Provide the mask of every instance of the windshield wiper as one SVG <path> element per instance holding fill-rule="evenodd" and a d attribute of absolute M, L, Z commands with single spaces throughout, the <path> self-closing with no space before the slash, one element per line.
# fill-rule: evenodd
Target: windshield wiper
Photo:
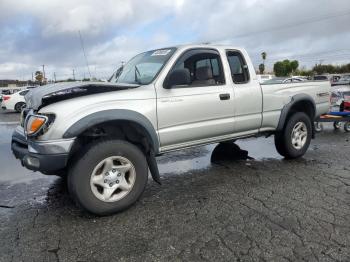
<path fill-rule="evenodd" d="M 135 82 L 138 84 L 142 85 L 142 83 L 138 76 L 138 75 L 141 76 L 140 72 L 136 64 L 135 67 Z"/>
<path fill-rule="evenodd" d="M 112 74 L 112 75 L 108 80 L 108 82 L 110 82 L 114 79 L 112 78 L 115 78 L 114 81 L 114 82 L 118 82 L 117 81 L 122 72 L 124 68 L 124 66 L 119 67 L 117 70 L 116 70 L 114 74 Z"/>

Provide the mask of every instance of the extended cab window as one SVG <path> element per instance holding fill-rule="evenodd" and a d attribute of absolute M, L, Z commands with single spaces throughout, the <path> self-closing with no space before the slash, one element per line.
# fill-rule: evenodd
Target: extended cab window
<path fill-rule="evenodd" d="M 249 80 L 249 74 L 248 67 L 246 63 L 242 54 L 236 51 L 228 51 L 227 54 L 227 58 L 230 66 L 231 74 L 234 83 L 236 84 L 240 84 L 247 83 Z"/>
<path fill-rule="evenodd" d="M 186 52 L 179 58 L 174 67 L 173 70 L 177 69 L 181 69 L 185 68 L 189 70 L 191 79 L 191 82 L 189 86 L 200 86 L 221 85 L 225 83 L 225 81 L 222 64 L 219 53 L 215 50 L 207 49 L 193 49 Z"/>

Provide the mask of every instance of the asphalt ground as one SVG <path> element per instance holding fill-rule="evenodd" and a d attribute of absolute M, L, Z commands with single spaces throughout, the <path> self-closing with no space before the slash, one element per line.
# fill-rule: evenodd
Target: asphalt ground
<path fill-rule="evenodd" d="M 162 177 L 162 186 L 158 185 L 150 179 L 143 197 L 127 211 L 108 217 L 96 217 L 79 210 L 69 198 L 64 180 L 54 176 L 49 177 L 24 169 L 10 152 L 10 138 L 19 114 L 0 112 L 0 261 L 350 261 L 350 134 L 341 130 L 335 131 L 328 125 L 322 133 L 318 134 L 304 157 L 298 160 L 288 161 L 281 158 L 274 149 L 273 137 L 236 141 L 239 148 L 213 145 L 184 150 L 161 156 L 157 159 Z"/>

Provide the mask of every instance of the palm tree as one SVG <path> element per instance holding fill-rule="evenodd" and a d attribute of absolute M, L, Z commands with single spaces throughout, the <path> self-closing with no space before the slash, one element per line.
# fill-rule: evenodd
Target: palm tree
<path fill-rule="evenodd" d="M 260 73 L 262 68 L 263 70 L 261 74 L 264 72 L 265 68 L 265 62 L 267 55 L 267 54 L 265 51 L 261 53 L 262 58 L 263 60 L 263 64 L 262 62 L 261 66 L 262 64 L 261 69 L 259 65 Z"/>
<path fill-rule="evenodd" d="M 265 65 L 265 61 L 267 57 L 267 53 L 266 52 L 262 52 L 261 54 L 263 61 L 264 66 Z"/>
<path fill-rule="evenodd" d="M 264 64 L 261 63 L 259 66 L 259 73 L 262 74 L 264 73 L 265 68 Z"/>

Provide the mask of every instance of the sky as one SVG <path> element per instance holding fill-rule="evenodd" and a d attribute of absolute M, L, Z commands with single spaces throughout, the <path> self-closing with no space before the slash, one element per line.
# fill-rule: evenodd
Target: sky
<path fill-rule="evenodd" d="M 0 79 L 9 79 L 30 80 L 33 72 L 41 69 L 44 64 L 47 78 L 53 79 L 55 74 L 57 80 L 73 78 L 73 68 L 76 78 L 89 77 L 89 70 L 93 77 L 106 79 L 120 66 L 122 61 L 127 61 L 139 52 L 158 48 L 190 43 L 211 43 L 226 44 L 247 48 L 256 69 L 261 62 L 261 52 L 267 52 L 266 68 L 270 71 L 275 61 L 286 59 L 298 59 L 301 68 L 311 68 L 315 63 L 334 64 L 350 63 L 350 0 L 344 0 L 218 0 L 205 0 L 201 1 L 187 0 L 26 0 L 0 0 Z M 89 66 L 88 71 L 79 35 L 79 30 L 82 37 Z"/>

